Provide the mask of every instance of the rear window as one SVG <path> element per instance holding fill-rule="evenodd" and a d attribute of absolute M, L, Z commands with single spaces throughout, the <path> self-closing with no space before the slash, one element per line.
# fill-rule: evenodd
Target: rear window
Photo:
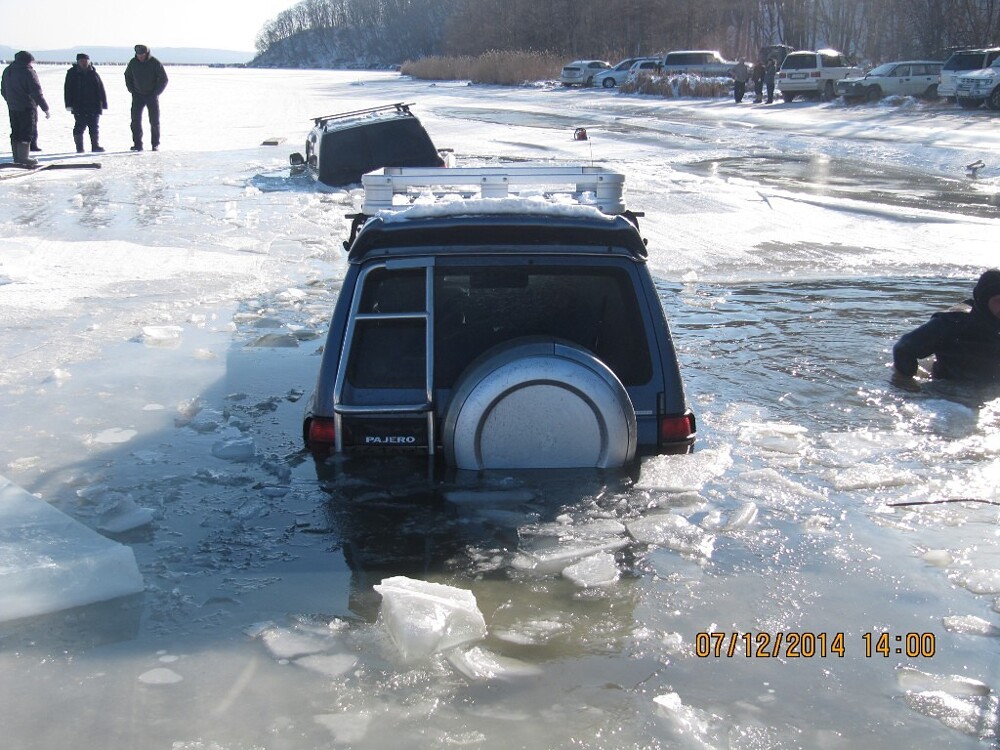
<path fill-rule="evenodd" d="M 793 53 L 787 56 L 781 66 L 782 70 L 795 69 L 811 69 L 817 67 L 816 55 L 812 53 L 805 54 Z"/>
<path fill-rule="evenodd" d="M 985 56 L 983 52 L 963 52 L 953 54 L 944 64 L 943 69 L 951 71 L 960 71 L 980 69 L 984 64 Z"/>
<path fill-rule="evenodd" d="M 666 56 L 666 65 L 670 66 L 677 65 L 702 65 L 714 61 L 713 56 L 707 53 L 693 53 L 671 53 Z"/>
<path fill-rule="evenodd" d="M 630 275 L 622 268 L 563 266 L 542 267 L 525 264 L 499 266 L 438 267 L 435 272 L 435 387 L 450 387 L 472 359 L 497 344 L 524 336 L 544 336 L 566 339 L 589 350 L 610 367 L 625 385 L 648 383 L 652 373 L 645 328 Z"/>

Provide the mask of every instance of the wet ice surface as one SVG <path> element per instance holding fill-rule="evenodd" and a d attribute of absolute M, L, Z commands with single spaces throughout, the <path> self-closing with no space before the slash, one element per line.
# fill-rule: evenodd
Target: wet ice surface
<path fill-rule="evenodd" d="M 997 395 L 937 385 L 912 396 L 887 385 L 889 351 L 896 336 L 968 294 L 972 276 L 995 259 L 997 173 L 989 115 L 937 107 L 735 106 L 727 102 L 663 102 L 600 92 L 432 86 L 378 74 L 294 73 L 178 68 L 164 102 L 164 151 L 130 155 L 123 91 L 101 122 L 110 151 L 100 172 L 51 172 L 0 181 L 0 304 L 3 333 L 1 473 L 83 523 L 132 548 L 145 583 L 142 595 L 0 628 L 0 702 L 11 747 L 174 748 L 480 747 L 724 748 L 987 747 L 997 741 L 998 509 L 987 502 L 896 505 L 961 499 L 1000 502 Z M 344 267 L 341 244 L 356 197 L 284 178 L 283 165 L 316 114 L 411 99 L 438 144 L 455 148 L 461 163 L 594 160 L 626 173 L 629 204 L 646 213 L 642 225 L 700 429 L 697 453 L 646 459 L 638 476 L 502 475 L 429 482 L 421 467 L 393 460 L 362 471 L 348 463 L 318 467 L 300 452 L 300 417 Z M 781 648 L 729 637 L 749 632 L 843 634 L 844 654 L 795 658 Z M 435 606 L 383 608 L 374 586 L 392 578 L 437 584 Z M 70 133 L 57 114 L 41 136 L 48 157 Z M 724 637 L 721 655 L 698 656 L 698 632 Z M 966 182 L 960 167 L 981 156 L 991 166 Z M 43 86 L 57 92 L 64 70 L 42 68 Z M 279 150 L 256 145 L 273 134 L 289 139 Z M 446 611 L 463 612 L 451 641 Z M 571 140 L 576 126 L 587 126 L 590 142 Z"/>

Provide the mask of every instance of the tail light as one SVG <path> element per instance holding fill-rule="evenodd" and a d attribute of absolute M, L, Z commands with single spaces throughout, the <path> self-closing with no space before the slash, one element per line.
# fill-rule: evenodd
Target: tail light
<path fill-rule="evenodd" d="M 693 441 L 697 432 L 695 416 L 689 411 L 679 415 L 660 415 L 659 420 L 659 441 L 661 445 L 683 443 L 689 443 Z"/>
<path fill-rule="evenodd" d="M 306 440 L 308 447 L 313 450 L 320 449 L 331 449 L 335 446 L 336 438 L 335 421 L 331 418 L 313 417 L 309 422 L 307 429 Z"/>
<path fill-rule="evenodd" d="M 810 73 L 810 77 L 815 78 L 820 78 L 823 74 L 819 71 L 814 71 Z"/>

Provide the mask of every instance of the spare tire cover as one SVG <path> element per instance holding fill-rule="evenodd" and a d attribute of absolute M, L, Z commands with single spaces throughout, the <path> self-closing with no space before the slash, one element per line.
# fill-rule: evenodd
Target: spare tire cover
<path fill-rule="evenodd" d="M 445 413 L 442 439 L 448 463 L 464 470 L 527 468 L 620 467 L 634 458 L 636 447 L 636 421 L 634 409 L 626 390 L 613 372 L 590 352 L 571 343 L 553 339 L 517 339 L 493 348 L 471 363 L 457 381 Z"/>

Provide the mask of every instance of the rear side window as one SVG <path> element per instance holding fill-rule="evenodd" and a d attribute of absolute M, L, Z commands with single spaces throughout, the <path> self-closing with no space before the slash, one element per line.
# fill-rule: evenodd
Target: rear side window
<path fill-rule="evenodd" d="M 542 336 L 566 339 L 593 352 L 628 386 L 649 382 L 652 372 L 644 322 L 637 302 L 631 277 L 625 269 L 606 267 L 585 268 L 564 266 L 544 267 L 525 264 L 502 266 L 439 267 L 435 270 L 435 387 L 450 388 L 461 372 L 475 357 L 497 344 L 525 336 Z"/>
<path fill-rule="evenodd" d="M 675 54 L 668 54 L 666 60 L 666 65 L 702 65 L 713 61 L 711 55 L 704 53 L 679 53 Z"/>
<path fill-rule="evenodd" d="M 355 388 L 391 388 L 424 389 L 426 376 L 426 346 L 425 325 L 424 320 L 392 316 L 425 311 L 425 272 L 421 269 L 389 270 L 382 268 L 374 270 L 366 276 L 347 367 L 347 379 Z"/>
<path fill-rule="evenodd" d="M 819 55 L 822 67 L 845 67 L 845 64 L 841 56 L 837 55 Z"/>
<path fill-rule="evenodd" d="M 787 56 L 781 66 L 782 70 L 793 69 L 807 69 L 817 67 L 816 54 L 798 54 L 792 53 Z"/>

